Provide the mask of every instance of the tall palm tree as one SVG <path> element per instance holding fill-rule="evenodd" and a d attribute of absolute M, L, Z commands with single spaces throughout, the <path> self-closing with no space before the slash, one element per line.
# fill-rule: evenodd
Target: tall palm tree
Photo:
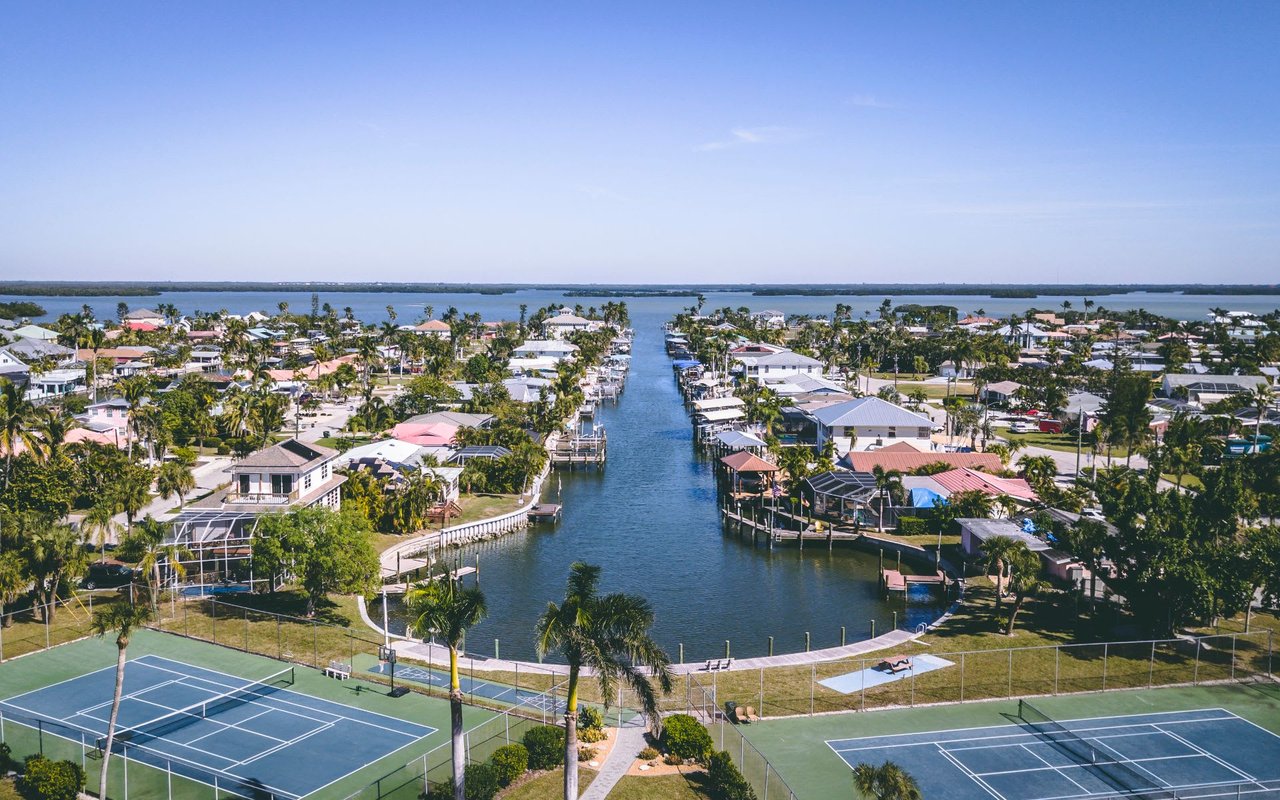
<path fill-rule="evenodd" d="M 886 470 L 878 464 L 873 466 L 872 473 L 875 480 L 875 487 L 879 497 L 879 508 L 877 528 L 880 532 L 884 532 L 884 510 L 887 497 L 891 495 L 895 485 L 901 486 L 901 473 L 896 470 Z"/>
<path fill-rule="evenodd" d="M 1255 453 L 1260 452 L 1259 445 L 1260 428 L 1265 416 L 1276 399 L 1276 390 L 1270 385 L 1264 382 L 1256 385 L 1246 395 L 1248 402 L 1256 412 L 1255 433 L 1253 451 Z"/>
<path fill-rule="evenodd" d="M 463 732 L 463 694 L 460 686 L 458 666 L 458 651 L 467 628 L 473 627 L 487 615 L 486 601 L 480 588 L 463 588 L 449 578 L 438 581 L 419 582 L 409 590 L 405 599 L 407 608 L 415 617 L 410 629 L 420 638 L 440 637 L 449 651 L 452 770 L 454 800 L 465 800 L 464 772 L 465 768 L 465 746 Z"/>
<path fill-rule="evenodd" d="M 5 488 L 9 485 L 12 460 L 16 450 L 20 447 L 34 448 L 37 443 L 32 427 L 34 420 L 34 406 L 24 397 L 24 391 L 15 384 L 6 380 L 0 380 L 0 446 L 4 451 L 6 461 Z"/>
<path fill-rule="evenodd" d="M 995 611 L 998 615 L 1000 610 L 1007 568 L 1018 543 L 1013 539 L 1005 536 L 993 536 L 982 543 L 983 564 L 988 571 L 994 569 L 997 577 L 996 588 Z"/>
<path fill-rule="evenodd" d="M 33 450 L 46 463 L 57 461 L 62 453 L 66 436 L 79 425 L 74 418 L 58 407 L 47 406 L 36 410 L 33 427 L 39 437 Z"/>
<path fill-rule="evenodd" d="M 91 352 L 91 357 L 89 366 L 90 372 L 90 398 L 91 402 L 97 403 L 97 390 L 98 376 L 97 369 L 98 353 L 106 341 L 105 331 L 98 327 L 92 327 L 85 331 L 82 342 Z"/>
<path fill-rule="evenodd" d="M 565 658 L 569 667 L 565 714 L 566 734 L 565 745 L 564 800 L 578 800 L 577 707 L 580 674 L 584 667 L 596 675 L 606 708 L 616 688 L 622 683 L 629 685 L 638 697 L 642 711 L 650 720 L 657 719 L 658 696 L 653 678 L 664 695 L 671 691 L 670 659 L 649 635 L 655 617 L 647 599 L 620 593 L 599 595 L 600 566 L 576 562 L 571 566 L 564 601 L 560 604 L 550 603 L 537 624 L 537 650 L 540 656 L 556 650 Z"/>
<path fill-rule="evenodd" d="M 179 497 L 180 505 L 185 503 L 185 496 L 196 487 L 196 482 L 190 467 L 178 461 L 166 461 L 157 469 L 156 478 L 156 489 L 165 500 L 175 494 Z"/>
<path fill-rule="evenodd" d="M 921 800 L 922 794 L 914 778 L 894 762 L 888 761 L 879 766 L 863 762 L 854 767 L 854 786 L 861 795 L 878 800 Z"/>
<path fill-rule="evenodd" d="M 108 727 L 101 765 L 99 797 L 107 798 L 109 764 L 115 735 L 124 682 L 127 650 L 132 633 L 136 628 L 143 627 L 151 619 L 152 611 L 147 604 L 131 604 L 120 601 L 94 611 L 93 628 L 97 635 L 105 637 L 114 632 L 118 650 L 113 698 L 108 723 Z"/>
<path fill-rule="evenodd" d="M 126 451 L 131 459 L 134 439 L 138 433 L 138 426 L 142 424 L 138 412 L 149 397 L 151 386 L 149 380 L 142 376 L 132 376 L 119 381 L 117 387 L 122 397 L 128 404 L 129 423 L 135 432 L 135 437 L 130 437 Z"/>
<path fill-rule="evenodd" d="M 1038 594 L 1048 587 L 1047 583 L 1039 578 L 1039 574 L 1041 566 L 1039 556 L 1032 552 L 1024 542 L 1017 541 L 1011 551 L 1008 564 L 1010 589 L 1015 597 L 1005 633 L 1009 636 L 1013 634 L 1016 618 L 1026 598 Z"/>
<path fill-rule="evenodd" d="M 25 593 L 31 584 L 31 580 L 26 572 L 24 562 L 17 551 L 8 551 L 0 556 L 0 627 L 11 627 L 13 618 L 4 614 L 4 608 L 14 602 Z"/>

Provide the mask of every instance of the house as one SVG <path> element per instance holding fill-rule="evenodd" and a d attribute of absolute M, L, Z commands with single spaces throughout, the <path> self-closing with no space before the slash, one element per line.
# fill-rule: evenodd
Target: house
<path fill-rule="evenodd" d="M 502 382 L 512 400 L 522 403 L 530 403 L 537 402 L 540 398 L 544 389 L 550 390 L 551 381 L 544 378 L 534 377 L 505 378 Z"/>
<path fill-rule="evenodd" d="M 772 329 L 784 329 L 786 326 L 786 317 L 783 312 L 776 310 L 764 310 L 751 313 L 751 318 L 757 322 L 761 327 Z"/>
<path fill-rule="evenodd" d="M 876 450 L 848 452 L 838 461 L 838 465 L 855 472 L 870 473 L 878 466 L 885 471 L 896 471 L 905 475 L 932 464 L 943 463 L 954 469 L 963 468 L 996 472 L 1004 468 L 999 456 L 993 453 L 961 452 L 920 452 L 904 442 Z"/>
<path fill-rule="evenodd" d="M 122 432 L 128 431 L 129 421 L 129 402 L 123 398 L 117 397 L 89 404 L 83 418 L 85 425 L 95 431 L 104 432 L 108 430 L 114 430 Z"/>
<path fill-rule="evenodd" d="M 927 417 L 907 410 L 877 397 L 869 396 L 832 404 L 807 413 L 816 424 L 817 444 L 820 450 L 829 441 L 833 441 L 838 453 L 843 454 L 851 450 L 864 450 L 873 449 L 904 440 L 917 444 L 921 450 L 931 450 L 932 421 Z"/>
<path fill-rule="evenodd" d="M 566 341 L 552 339 L 550 340 L 528 340 L 513 349 L 512 354 L 515 358 L 524 359 L 531 359 L 546 358 L 556 362 L 572 358 L 579 350 L 578 346 Z"/>
<path fill-rule="evenodd" d="M 474 445 L 460 448 L 448 462 L 461 466 L 465 465 L 468 461 L 476 459 L 498 459 L 511 455 L 512 451 L 506 447 L 494 445 Z"/>
<path fill-rule="evenodd" d="M 1166 374 L 1162 380 L 1161 393 L 1167 397 L 1186 401 L 1202 408 L 1231 396 L 1252 391 L 1256 386 L 1268 384 L 1266 378 L 1260 375 L 1208 375 Z"/>
<path fill-rule="evenodd" d="M 43 400 L 77 392 L 85 388 L 86 384 L 85 369 L 76 367 L 70 368 L 59 368 L 48 371 L 28 374 L 28 379 L 26 396 L 27 400 Z"/>
<path fill-rule="evenodd" d="M 206 346 L 192 348 L 186 367 L 189 371 L 212 372 L 218 371 L 223 365 L 221 348 Z"/>
<path fill-rule="evenodd" d="M 1013 399 L 1016 392 L 1023 386 L 1015 381 L 1001 381 L 985 386 L 981 394 L 983 401 L 992 404 L 1008 405 Z"/>
<path fill-rule="evenodd" d="M 1064 421 L 1076 423 L 1083 416 L 1085 423 L 1085 432 L 1092 431 L 1097 419 L 1106 403 L 1105 399 L 1095 394 L 1081 391 L 1073 393 L 1068 395 L 1061 417 Z"/>
<path fill-rule="evenodd" d="M 548 338 L 565 339 L 575 332 L 592 330 L 597 324 L 592 321 L 576 315 L 569 308 L 561 308 L 557 315 L 544 321 L 543 328 Z"/>
<path fill-rule="evenodd" d="M 816 359 L 785 349 L 780 351 L 757 355 L 746 355 L 734 353 L 730 356 L 736 365 L 735 369 L 741 372 L 745 378 L 762 382 L 767 378 L 794 375 L 821 376 L 824 368 L 823 363 Z"/>
<path fill-rule="evenodd" d="M 1007 342 L 1025 348 L 1045 346 L 1050 339 L 1055 337 L 1052 333 L 1034 324 L 1022 323 L 1015 325 L 1005 325 L 995 330 L 995 334 L 1000 336 Z M 1070 338 L 1066 334 L 1062 334 L 1066 338 Z"/>
<path fill-rule="evenodd" d="M 96 358 L 100 360 L 107 359 L 119 364 L 150 358 L 154 352 L 154 348 L 137 346 L 127 346 L 129 347 L 99 348 L 96 352 L 90 348 L 82 348 L 76 351 L 75 357 L 82 362 L 88 363 L 90 359 Z"/>
<path fill-rule="evenodd" d="M 127 312 L 121 320 L 122 327 L 131 327 L 135 325 L 149 326 L 153 329 L 162 326 L 166 323 L 165 317 L 157 311 L 145 308 L 139 308 Z"/>
<path fill-rule="evenodd" d="M 32 339 L 42 341 L 53 342 L 57 340 L 58 336 L 57 332 L 32 324 L 28 324 L 13 329 L 7 334 L 13 339 Z"/>
<path fill-rule="evenodd" d="M 1267 325 L 1254 314 L 1246 311 L 1228 311 L 1224 316 L 1209 314 L 1212 324 L 1225 326 L 1227 334 L 1230 338 L 1241 340 L 1252 340 L 1267 333 Z"/>
<path fill-rule="evenodd" d="M 961 380 L 975 378 L 979 370 L 987 366 L 984 362 L 972 362 L 964 361 L 958 368 L 953 360 L 944 360 L 939 366 L 938 373 L 938 377 L 959 379 Z"/>
<path fill-rule="evenodd" d="M 789 397 L 803 394 L 810 395 L 834 395 L 847 393 L 845 387 L 838 383 L 819 374 L 792 373 L 786 375 L 768 376 L 761 379 L 761 383 L 771 389 L 776 394 Z"/>
<path fill-rule="evenodd" d="M 1042 565 L 1051 576 L 1067 583 L 1074 584 L 1085 574 L 1083 568 L 1075 558 L 1054 549 L 1045 541 L 1034 534 L 1023 530 L 1022 525 L 1010 520 L 1000 520 L 963 518 L 956 521 L 961 531 L 961 548 L 967 556 L 976 557 L 981 556 L 983 543 L 995 537 L 1004 537 L 1023 543 L 1040 558 Z"/>
<path fill-rule="evenodd" d="M 193 504 L 192 509 L 217 509 L 227 511 L 247 511 L 255 513 L 320 506 L 337 510 L 340 506 L 340 488 L 346 478 L 333 472 L 337 451 L 291 438 L 253 453 L 229 466 L 231 482 L 229 487 Z"/>
<path fill-rule="evenodd" d="M 414 416 L 404 421 L 407 423 L 428 424 L 441 422 L 451 424 L 459 428 L 483 428 L 488 426 L 494 417 L 488 414 L 474 414 L 455 411 L 438 411 L 432 413 Z"/>
<path fill-rule="evenodd" d="M 59 365 L 68 365 L 74 362 L 76 351 L 71 348 L 61 345 L 54 341 L 31 338 L 17 340 L 5 345 L 5 349 L 15 357 L 30 365 L 40 361 L 50 361 Z"/>
<path fill-rule="evenodd" d="M 432 319 L 414 326 L 406 326 L 406 329 L 416 334 L 427 336 L 432 336 L 437 338 L 447 340 L 452 338 L 452 330 L 449 324 L 441 320 Z"/>

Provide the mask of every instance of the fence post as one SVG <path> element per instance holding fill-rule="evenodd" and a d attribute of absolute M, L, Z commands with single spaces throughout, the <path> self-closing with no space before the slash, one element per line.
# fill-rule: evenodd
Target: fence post
<path fill-rule="evenodd" d="M 250 649 L 249 640 L 250 639 L 249 630 L 249 620 L 248 616 L 249 612 L 248 606 L 244 608 L 244 650 L 249 653 Z"/>
<path fill-rule="evenodd" d="M 1196 645 L 1195 659 L 1193 673 L 1193 686 L 1198 685 L 1198 670 L 1200 658 L 1200 652 L 1201 638 L 1195 639 Z"/>
<path fill-rule="evenodd" d="M 1059 691 L 1060 669 L 1060 658 L 1061 650 L 1060 646 L 1055 645 L 1055 670 L 1053 694 L 1056 696 Z"/>
<path fill-rule="evenodd" d="M 1008 673 L 1007 677 L 1008 681 L 1008 696 L 1013 697 L 1012 684 L 1013 660 L 1013 648 L 1008 648 Z"/>
<path fill-rule="evenodd" d="M 212 640 L 215 644 L 217 642 L 216 627 L 217 614 L 216 613 L 216 600 L 211 600 L 210 604 L 211 624 L 212 631 L 211 636 Z"/>
<path fill-rule="evenodd" d="M 762 666 L 759 671 L 759 698 L 758 703 L 759 709 L 758 713 L 762 718 L 764 715 L 763 699 L 764 677 L 764 669 Z"/>
<path fill-rule="evenodd" d="M 960 694 L 959 699 L 962 703 L 964 699 L 965 673 L 965 658 L 966 654 L 963 652 L 959 655 L 961 656 L 960 683 Z M 863 683 L 865 693 L 865 677 Z"/>
<path fill-rule="evenodd" d="M 277 659 L 282 659 L 283 655 L 282 640 L 282 627 L 281 618 L 278 614 L 276 617 L 277 627 Z"/>
<path fill-rule="evenodd" d="M 49 619 L 50 615 L 50 610 L 53 604 L 51 603 L 45 605 L 42 614 L 44 621 L 46 644 L 46 649 L 50 648 L 50 623 Z"/>
<path fill-rule="evenodd" d="M 318 649 L 318 627 L 315 621 L 312 621 L 313 641 L 313 666 L 317 668 L 319 667 Z"/>
<path fill-rule="evenodd" d="M 1273 640 L 1273 630 L 1268 628 L 1268 659 L 1267 663 L 1268 665 L 1267 669 L 1268 677 L 1273 677 L 1272 670 Z"/>
<path fill-rule="evenodd" d="M 1151 649 L 1151 653 L 1149 671 L 1149 675 L 1148 688 L 1153 687 L 1154 662 L 1156 650 L 1156 643 L 1153 639 Z"/>
<path fill-rule="evenodd" d="M 809 715 L 812 716 L 814 712 L 814 698 L 816 678 L 816 665 L 811 665 L 810 699 L 810 704 Z"/>
<path fill-rule="evenodd" d="M 1232 634 L 1232 641 L 1231 664 L 1230 679 L 1235 680 L 1236 651 L 1237 645 L 1237 635 Z"/>
<path fill-rule="evenodd" d="M 1106 690 L 1109 643 L 1104 643 L 1104 647 L 1102 677 L 1102 691 Z"/>

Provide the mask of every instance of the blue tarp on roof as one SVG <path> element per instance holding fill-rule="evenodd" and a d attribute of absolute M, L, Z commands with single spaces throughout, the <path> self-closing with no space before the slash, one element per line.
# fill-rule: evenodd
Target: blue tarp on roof
<path fill-rule="evenodd" d="M 701 366 L 701 362 L 695 359 L 681 359 L 673 361 L 673 366 L 682 369 L 688 369 L 686 368 Z"/>
<path fill-rule="evenodd" d="M 910 489 L 912 508 L 932 508 L 936 506 L 945 504 L 946 500 L 939 494 L 931 489 L 920 487 Z"/>

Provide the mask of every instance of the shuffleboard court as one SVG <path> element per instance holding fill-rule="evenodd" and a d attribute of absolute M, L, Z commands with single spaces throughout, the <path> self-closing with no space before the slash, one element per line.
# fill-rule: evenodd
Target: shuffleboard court
<path fill-rule="evenodd" d="M 464 695 L 483 698 L 497 703 L 544 712 L 550 715 L 564 714 L 565 698 L 562 691 L 558 696 L 551 692 L 539 692 L 474 678 L 467 675 L 459 675 L 459 685 Z M 449 672 L 413 665 L 397 664 L 393 670 L 397 681 L 407 681 L 437 688 L 447 691 L 449 686 Z M 391 664 L 380 662 L 368 668 L 367 672 L 389 678 L 391 672 Z"/>
<path fill-rule="evenodd" d="M 435 732 L 434 728 L 290 690 L 292 669 L 256 681 L 150 654 L 128 662 L 113 752 L 127 752 L 129 758 L 216 786 L 224 792 L 244 797 L 294 799 L 310 796 L 370 763 L 405 748 Z M 0 701 L 0 719 L 40 726 L 45 733 L 101 746 L 108 726 L 115 676 L 115 667 L 108 667 Z"/>
<path fill-rule="evenodd" d="M 830 749 L 847 764 L 895 762 L 918 781 L 924 797 L 951 800 L 1074 800 L 1116 797 L 1138 797 L 1159 800 L 1244 797 L 1253 800 L 1280 800 L 1280 737 L 1224 709 L 1209 709 L 1053 721 L 1028 704 L 1021 705 L 1016 724 L 826 741 Z"/>

